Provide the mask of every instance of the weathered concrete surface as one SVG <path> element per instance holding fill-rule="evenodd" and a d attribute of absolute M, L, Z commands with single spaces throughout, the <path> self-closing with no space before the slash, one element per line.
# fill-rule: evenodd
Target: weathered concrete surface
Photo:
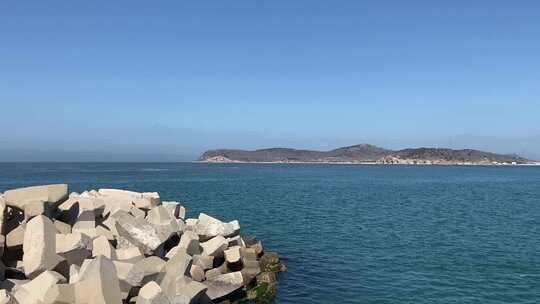
<path fill-rule="evenodd" d="M 131 270 L 134 266 L 134 264 L 132 263 L 121 261 L 113 261 L 114 266 L 115 266 L 120 286 L 122 300 L 126 300 L 129 295 L 129 293 L 132 287 L 127 281 L 128 276 Z"/>
<path fill-rule="evenodd" d="M 85 265 L 84 269 L 81 268 L 80 279 L 75 285 L 75 298 L 78 303 L 99 304 L 122 304 L 122 299 L 119 280 L 117 275 L 116 268 L 111 260 L 103 256 L 98 256 Z"/>
<path fill-rule="evenodd" d="M 166 262 L 160 258 L 155 256 L 151 256 L 143 259 L 135 263 L 134 266 L 127 275 L 126 280 L 131 286 L 141 286 L 145 283 L 156 279 L 160 274 L 165 272 L 164 269 Z"/>
<path fill-rule="evenodd" d="M 169 201 L 166 202 L 164 201 L 162 206 L 166 208 L 170 213 L 171 215 L 177 219 L 185 220 L 186 211 L 185 207 L 180 204 L 179 202 Z"/>
<path fill-rule="evenodd" d="M 66 279 L 61 275 L 55 272 L 51 271 L 44 271 L 39 275 L 35 278 L 29 282 L 21 285 L 14 294 L 14 298 L 20 303 L 40 303 L 45 301 L 47 292 L 55 285 L 58 283 L 65 283 Z"/>
<path fill-rule="evenodd" d="M 202 281 L 205 279 L 205 274 L 204 270 L 201 266 L 193 264 L 190 269 L 190 277 L 195 281 L 201 282 Z"/>
<path fill-rule="evenodd" d="M 25 275 L 29 278 L 34 278 L 44 271 L 53 269 L 57 265 L 60 260 L 56 253 L 56 229 L 50 219 L 42 215 L 33 218 L 27 223 L 24 236 L 23 249 L 23 262 Z"/>
<path fill-rule="evenodd" d="M 170 304 L 169 300 L 163 292 L 158 284 L 152 281 L 143 286 L 139 292 L 137 299 L 136 304 Z"/>
<path fill-rule="evenodd" d="M 101 195 L 105 202 L 105 213 L 106 213 L 119 209 L 124 211 L 129 212 L 133 205 L 138 208 L 145 209 L 149 209 L 156 206 L 160 203 L 159 195 L 156 193 L 141 193 L 132 191 L 113 189 L 99 189 L 98 192 Z"/>
<path fill-rule="evenodd" d="M 44 304 L 61 304 L 78 303 L 82 303 L 91 304 L 90 300 L 83 302 L 77 302 L 78 300 L 76 297 L 76 284 L 58 284 L 51 287 L 47 292 L 44 298 L 45 298 Z"/>
<path fill-rule="evenodd" d="M 9 190 L 4 193 L 4 198 L 8 206 L 12 206 L 16 207 L 20 209 L 24 209 L 24 205 L 29 201 L 42 201 L 56 204 L 60 202 L 68 197 L 68 188 L 67 184 L 55 184 L 51 185 L 37 186 Z"/>
<path fill-rule="evenodd" d="M 95 213 L 94 210 L 82 210 L 77 218 L 75 223 L 72 228 L 72 232 L 77 232 L 88 235 L 89 237 L 94 238 L 97 236 L 95 217 Z"/>
<path fill-rule="evenodd" d="M 151 209 L 148 213 L 146 217 L 146 221 L 154 226 L 160 240 L 164 242 L 171 237 L 179 234 L 180 228 L 179 224 L 176 219 L 170 213 L 166 208 L 162 206 L 158 206 Z"/>
<path fill-rule="evenodd" d="M 224 251 L 228 247 L 228 243 L 226 239 L 222 236 L 219 235 L 205 242 L 200 244 L 203 250 L 203 255 L 207 255 L 216 257 L 218 256 L 222 256 Z"/>
<path fill-rule="evenodd" d="M 246 247 L 246 246 L 241 236 L 239 235 L 235 236 L 234 236 L 228 239 L 229 241 L 229 247 L 238 246 L 242 247 Z"/>
<path fill-rule="evenodd" d="M 74 264 L 80 266 L 85 259 L 91 257 L 92 253 L 93 244 L 91 238 L 84 234 L 78 233 L 72 233 L 68 234 L 56 234 L 56 253 L 67 261 L 69 265 Z"/>
<path fill-rule="evenodd" d="M 72 228 L 70 225 L 59 220 L 55 220 L 54 223 L 53 223 L 56 229 L 56 232 L 59 234 L 69 234 L 72 232 Z"/>
<path fill-rule="evenodd" d="M 180 277 L 176 282 L 176 293 L 173 298 L 173 302 L 186 303 L 206 303 L 202 300 L 206 297 L 207 286 L 199 282 L 194 281 L 186 277 Z"/>
<path fill-rule="evenodd" d="M 21 246 L 23 245 L 26 227 L 26 224 L 22 224 L 17 227 L 8 233 L 6 237 L 6 246 L 9 247 L 14 247 Z"/>
<path fill-rule="evenodd" d="M 179 277 L 182 277 L 187 274 L 192 261 L 192 257 L 187 254 L 184 250 L 179 250 L 176 254 L 167 261 L 163 269 L 165 271 L 157 280 L 160 284 L 160 286 L 163 291 L 169 298 L 173 298 L 176 293 L 176 282 Z"/>
<path fill-rule="evenodd" d="M 214 257 L 213 256 L 201 255 L 193 255 L 193 264 L 198 265 L 205 270 L 207 270 L 213 268 Z"/>
<path fill-rule="evenodd" d="M 165 240 L 160 239 L 156 230 L 153 225 L 149 223 L 144 219 L 138 218 L 139 219 L 134 218 L 126 212 L 122 212 L 116 218 L 116 228 L 119 234 L 141 249 L 143 253 L 151 255 Z"/>
<path fill-rule="evenodd" d="M 244 285 L 242 274 L 239 272 L 233 272 L 220 275 L 210 278 L 203 283 L 209 288 L 206 293 L 210 299 L 214 300 L 222 298 L 243 287 L 243 283 Z"/>
<path fill-rule="evenodd" d="M 196 219 L 189 218 L 185 220 L 185 225 L 184 232 L 187 231 L 192 231 L 196 232 L 196 229 L 198 220 Z"/>
<path fill-rule="evenodd" d="M 138 208 L 134 205 L 133 205 L 130 210 L 129 213 L 135 218 L 145 218 L 147 213 L 139 208 Z"/>
<path fill-rule="evenodd" d="M 105 227 L 101 225 L 97 225 L 96 228 L 96 232 L 97 236 L 102 236 L 106 238 L 110 241 L 112 241 L 115 239 L 115 235 L 112 232 L 112 231 Z"/>
<path fill-rule="evenodd" d="M 130 247 L 126 248 L 116 249 L 116 259 L 122 261 L 128 262 L 135 263 L 145 258 L 144 256 L 138 247 Z"/>
<path fill-rule="evenodd" d="M 229 270 L 226 263 L 222 263 L 220 266 L 210 269 L 205 272 L 205 276 L 207 280 L 213 277 L 215 277 L 225 273 L 229 272 Z"/>
<path fill-rule="evenodd" d="M 107 238 L 103 236 L 99 236 L 93 240 L 92 249 L 92 256 L 95 257 L 100 256 L 100 255 L 108 258 L 109 259 L 116 259 L 116 252 L 115 250 L 107 239 Z"/>
<path fill-rule="evenodd" d="M 234 246 L 224 251 L 225 258 L 227 262 L 227 263 L 234 264 L 240 262 L 241 255 L 240 254 L 240 246 Z"/>
<path fill-rule="evenodd" d="M 242 263 L 243 268 L 241 270 L 242 276 L 243 274 L 245 284 L 249 284 L 261 271 L 259 262 L 257 259 L 257 255 L 253 249 L 244 248 L 240 248 L 240 252 Z"/>
<path fill-rule="evenodd" d="M 223 235 L 225 228 L 223 222 L 204 213 L 200 213 L 195 228 L 195 232 L 199 235 L 202 240 L 206 240 L 214 237 L 219 235 Z"/>
<path fill-rule="evenodd" d="M 182 248 L 185 248 L 188 253 L 188 254 L 193 255 L 200 254 L 202 250 L 201 246 L 200 248 L 199 238 L 197 234 L 191 231 L 185 231 L 182 235 L 178 246 Z"/>

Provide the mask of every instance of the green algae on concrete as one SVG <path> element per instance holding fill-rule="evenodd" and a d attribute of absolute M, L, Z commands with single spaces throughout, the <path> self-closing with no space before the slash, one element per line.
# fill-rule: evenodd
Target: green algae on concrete
<path fill-rule="evenodd" d="M 256 276 L 255 283 L 252 287 L 247 290 L 246 295 L 246 300 L 240 303 L 270 303 L 277 293 L 277 281 L 278 273 L 286 271 L 286 267 L 279 259 L 279 255 L 274 252 L 266 252 L 260 259 L 261 272 Z"/>

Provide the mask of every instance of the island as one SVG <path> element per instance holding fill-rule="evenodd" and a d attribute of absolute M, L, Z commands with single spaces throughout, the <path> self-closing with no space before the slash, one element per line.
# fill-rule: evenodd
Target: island
<path fill-rule="evenodd" d="M 197 162 L 216 163 L 316 163 L 339 164 L 394 164 L 417 165 L 514 165 L 535 164 L 535 162 L 521 156 L 509 154 L 500 154 L 470 149 L 462 149 L 458 150 L 446 148 L 410 148 L 399 150 L 391 150 L 368 144 L 360 144 L 326 151 L 320 151 L 284 148 L 272 148 L 250 151 L 234 149 L 224 149 L 210 150 L 203 153 Z"/>

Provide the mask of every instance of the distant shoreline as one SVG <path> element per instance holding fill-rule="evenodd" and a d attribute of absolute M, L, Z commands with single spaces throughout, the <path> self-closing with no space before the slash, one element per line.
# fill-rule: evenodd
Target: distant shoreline
<path fill-rule="evenodd" d="M 283 164 L 300 165 L 304 164 L 315 165 L 354 165 L 377 166 L 495 166 L 493 167 L 502 166 L 506 167 L 527 166 L 540 166 L 540 162 L 536 163 L 516 164 L 500 164 L 478 163 L 415 163 L 417 164 L 409 163 L 396 163 L 392 164 L 388 163 L 364 162 L 258 162 L 236 161 L 201 161 L 194 161 L 191 163 L 207 164 Z"/>
<path fill-rule="evenodd" d="M 357 145 L 337 148 L 329 151 L 303 150 L 288 148 L 269 148 L 250 151 L 234 149 L 221 149 L 204 151 L 197 161 L 211 163 L 290 163 L 311 164 L 315 163 L 324 164 L 351 164 L 370 165 L 377 164 L 426 165 L 511 165 L 534 164 L 539 162 L 512 154 L 500 154 L 471 149 L 428 148 L 424 147 L 395 150 L 391 150 L 368 144 Z"/>

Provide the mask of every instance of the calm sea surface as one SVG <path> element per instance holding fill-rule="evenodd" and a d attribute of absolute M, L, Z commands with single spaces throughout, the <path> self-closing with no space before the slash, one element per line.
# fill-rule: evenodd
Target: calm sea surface
<path fill-rule="evenodd" d="M 6 164 L 0 164 L 0 193 L 10 188 L 49 183 L 69 183 L 71 191 L 108 187 L 144 191 L 160 191 L 163 200 L 179 200 L 188 208 L 188 216 L 195 217 L 201 211 L 225 220 L 240 219 L 243 234 L 256 234 L 268 250 L 279 251 L 290 271 L 281 275 L 276 303 L 540 303 L 540 167 L 436 167 L 317 165 L 282 165 L 159 163 L 128 164 L 124 163 L 88 164 L 72 163 Z"/>

